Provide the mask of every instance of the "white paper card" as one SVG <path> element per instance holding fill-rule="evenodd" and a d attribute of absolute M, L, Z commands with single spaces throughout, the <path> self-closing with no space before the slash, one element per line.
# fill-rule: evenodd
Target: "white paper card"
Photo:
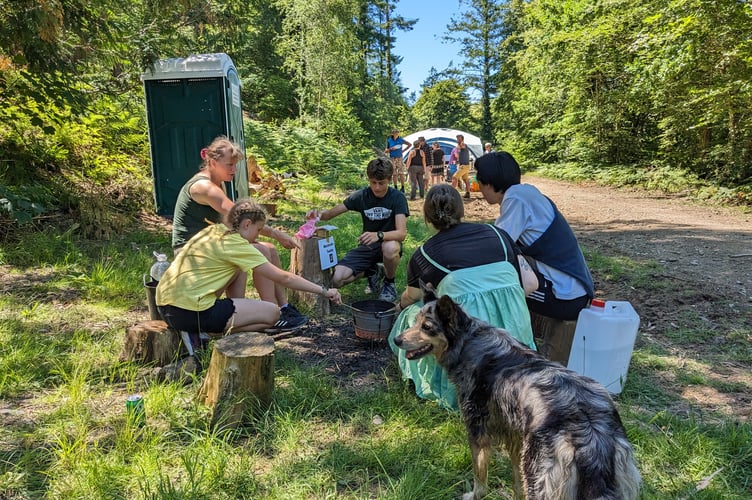
<path fill-rule="evenodd" d="M 324 270 L 334 267 L 338 263 L 334 239 L 331 235 L 329 238 L 323 238 L 318 241 L 321 269 Z"/>

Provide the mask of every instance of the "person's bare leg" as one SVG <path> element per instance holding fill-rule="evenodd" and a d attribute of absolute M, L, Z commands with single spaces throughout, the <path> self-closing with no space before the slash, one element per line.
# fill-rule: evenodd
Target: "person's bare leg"
<path fill-rule="evenodd" d="M 226 298 L 245 298 L 245 294 L 247 285 L 247 280 L 248 274 L 245 272 L 238 271 L 225 288 L 224 291 Z"/>
<path fill-rule="evenodd" d="M 398 189 L 399 172 L 399 168 L 396 161 L 392 158 L 390 158 L 391 164 L 392 162 L 393 171 L 393 175 L 392 179 L 394 184 L 394 189 Z"/>
<path fill-rule="evenodd" d="M 393 241 L 387 241 L 382 244 L 382 250 L 384 267 L 385 277 L 390 279 L 394 279 L 396 275 L 396 271 L 399 264 L 400 258 L 399 252 L 400 250 L 400 246 L 399 242 Z"/>
<path fill-rule="evenodd" d="M 280 306 L 287 303 L 287 295 L 285 287 L 266 278 L 259 276 L 253 272 L 254 284 L 258 291 L 261 299 L 266 301 L 273 302 Z M 270 263 L 281 269 L 281 261 L 277 249 L 274 244 L 267 242 L 257 242 L 253 244 L 267 259 Z M 259 287 L 263 288 L 263 294 Z"/>
<path fill-rule="evenodd" d="M 339 288 L 354 281 L 363 275 L 361 272 L 358 276 L 353 274 L 353 270 L 346 266 L 340 265 L 336 265 L 334 271 L 332 278 L 332 287 Z"/>
<path fill-rule="evenodd" d="M 232 299 L 235 306 L 235 314 L 228 321 L 225 328 L 226 333 L 242 331 L 262 331 L 273 326 L 279 318 L 280 314 L 278 306 L 274 303 L 263 301 L 247 299 Z"/>
<path fill-rule="evenodd" d="M 279 306 L 286 303 L 286 291 L 281 285 L 277 284 L 271 280 L 262 276 L 254 270 L 253 273 L 253 282 L 261 300 L 274 303 Z M 265 242 L 256 242 L 252 245 L 261 252 L 271 264 L 280 267 L 280 261 L 279 256 L 273 244 Z"/>

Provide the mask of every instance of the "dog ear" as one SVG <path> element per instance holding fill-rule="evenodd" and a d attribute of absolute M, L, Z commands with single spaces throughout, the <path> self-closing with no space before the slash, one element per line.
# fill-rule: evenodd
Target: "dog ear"
<path fill-rule="evenodd" d="M 446 294 L 438 299 L 436 306 L 437 316 L 442 324 L 445 328 L 445 334 L 448 338 L 453 337 L 449 332 L 454 332 L 465 328 L 471 320 L 460 305 L 453 301 L 453 299 Z"/>
<path fill-rule="evenodd" d="M 448 295 L 444 295 L 438 299 L 436 305 L 437 316 L 443 325 L 449 325 L 455 323 L 457 314 L 459 308 L 455 302 Z"/>
<path fill-rule="evenodd" d="M 419 281 L 419 285 L 424 294 L 423 299 L 423 304 L 426 304 L 435 300 L 438 298 L 435 293 L 435 289 L 431 283 L 425 283 L 421 278 Z"/>

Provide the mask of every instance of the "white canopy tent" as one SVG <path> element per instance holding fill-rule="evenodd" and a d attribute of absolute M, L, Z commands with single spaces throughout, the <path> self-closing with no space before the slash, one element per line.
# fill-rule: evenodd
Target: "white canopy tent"
<path fill-rule="evenodd" d="M 403 138 L 412 144 L 420 137 L 424 137 L 430 146 L 434 141 L 439 143 L 447 158 L 452 149 L 457 145 L 456 136 L 460 134 L 464 136 L 465 141 L 471 153 L 471 159 L 476 159 L 484 153 L 483 145 L 480 138 L 467 132 L 460 130 L 444 128 L 431 128 L 415 132 Z M 406 159 L 408 154 L 414 148 L 410 147 L 403 154 L 403 158 Z"/>

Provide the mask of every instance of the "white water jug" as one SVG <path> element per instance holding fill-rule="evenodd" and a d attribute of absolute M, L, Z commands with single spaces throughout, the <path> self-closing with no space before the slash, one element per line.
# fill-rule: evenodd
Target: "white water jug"
<path fill-rule="evenodd" d="M 605 301 L 594 299 L 589 307 L 581 310 L 577 322 L 567 367 L 572 370 L 599 381 L 613 395 L 619 394 L 624 386 L 636 338 L 640 320 L 638 315 L 630 303 L 626 301 Z"/>

